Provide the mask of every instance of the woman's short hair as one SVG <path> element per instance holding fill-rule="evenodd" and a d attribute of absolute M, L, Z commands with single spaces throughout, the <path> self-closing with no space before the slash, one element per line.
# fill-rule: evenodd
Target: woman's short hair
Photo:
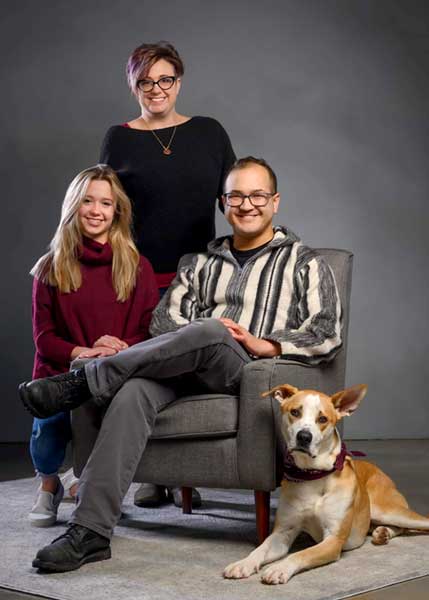
<path fill-rule="evenodd" d="M 130 56 L 127 62 L 126 68 L 126 72 L 128 84 L 133 94 L 137 94 L 137 82 L 141 79 L 145 77 L 151 68 L 158 60 L 163 59 L 169 62 L 173 66 L 177 77 L 181 77 L 184 73 L 184 65 L 182 59 L 173 45 L 165 41 L 161 41 L 154 43 L 148 43 L 142 44 L 135 49 Z"/>

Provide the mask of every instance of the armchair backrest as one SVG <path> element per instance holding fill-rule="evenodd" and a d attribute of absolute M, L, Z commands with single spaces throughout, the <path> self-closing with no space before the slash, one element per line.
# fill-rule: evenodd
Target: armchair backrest
<path fill-rule="evenodd" d="M 342 336 L 343 342 L 342 347 L 332 363 L 330 363 L 324 367 L 330 371 L 330 377 L 327 381 L 329 389 L 323 390 L 327 393 L 334 393 L 344 387 L 345 383 L 345 378 L 347 351 L 348 331 L 350 308 L 351 285 L 352 279 L 353 255 L 350 251 L 341 249 L 327 248 L 317 248 L 317 252 L 324 257 L 332 269 L 335 277 L 342 306 Z"/>

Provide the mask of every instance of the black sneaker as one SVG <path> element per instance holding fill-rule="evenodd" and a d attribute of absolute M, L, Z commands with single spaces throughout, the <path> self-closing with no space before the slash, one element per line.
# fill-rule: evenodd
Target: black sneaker
<path fill-rule="evenodd" d="M 34 416 L 40 418 L 47 418 L 60 412 L 76 408 L 89 399 L 91 395 L 88 385 L 84 369 L 80 368 L 66 373 L 54 376 L 22 383 L 19 387 L 19 395 L 26 409 Z"/>
<path fill-rule="evenodd" d="M 87 528 L 76 524 L 72 524 L 65 533 L 54 540 L 51 544 L 46 546 L 39 551 L 32 563 L 32 566 L 42 571 L 49 572 L 64 572 L 79 569 L 84 563 L 94 562 L 104 560 L 111 558 L 110 540 Z"/>
<path fill-rule="evenodd" d="M 134 495 L 134 504 L 139 507 L 150 508 L 157 507 L 169 501 L 168 500 L 165 486 L 158 485 L 149 483 L 142 483 L 140 487 L 136 491 Z"/>

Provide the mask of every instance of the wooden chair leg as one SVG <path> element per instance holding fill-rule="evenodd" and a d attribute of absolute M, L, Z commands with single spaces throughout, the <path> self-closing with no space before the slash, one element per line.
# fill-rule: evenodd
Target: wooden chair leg
<path fill-rule="evenodd" d="M 185 514 L 191 514 L 192 512 L 192 487 L 183 487 L 181 488 L 182 496 L 182 512 Z"/>
<path fill-rule="evenodd" d="M 270 506 L 270 492 L 254 490 L 254 494 L 255 498 L 256 516 L 256 523 L 258 544 L 260 544 L 266 539 L 269 534 Z"/>

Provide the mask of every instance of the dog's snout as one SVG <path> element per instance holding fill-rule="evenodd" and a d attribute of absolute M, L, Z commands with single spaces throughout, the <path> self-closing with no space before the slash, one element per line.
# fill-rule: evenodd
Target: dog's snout
<path fill-rule="evenodd" d="M 311 442 L 313 437 L 311 432 L 307 429 L 303 429 L 298 432 L 296 437 L 297 443 L 303 446 L 308 446 Z"/>

